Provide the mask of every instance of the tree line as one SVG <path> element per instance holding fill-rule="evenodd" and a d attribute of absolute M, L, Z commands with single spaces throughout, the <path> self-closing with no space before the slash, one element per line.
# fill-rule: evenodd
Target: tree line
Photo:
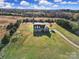
<path fill-rule="evenodd" d="M 61 19 L 63 20 L 56 20 L 56 23 L 69 31 L 77 35 L 79 35 L 79 34 L 76 33 L 76 31 L 79 31 L 79 24 L 77 23 L 76 23 L 69 21 L 65 20 Z"/>
<path fill-rule="evenodd" d="M 10 23 L 6 28 L 7 32 L 3 38 L 1 39 L 0 50 L 2 50 L 2 48 L 3 48 L 9 43 L 10 39 L 12 36 L 17 30 L 21 23 L 21 20 L 17 20 L 16 23 L 12 24 L 14 23 Z"/>

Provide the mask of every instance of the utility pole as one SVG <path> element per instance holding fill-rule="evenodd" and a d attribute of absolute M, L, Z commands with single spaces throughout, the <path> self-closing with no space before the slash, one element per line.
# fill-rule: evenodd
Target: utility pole
<path fill-rule="evenodd" d="M 32 9 L 32 13 L 33 23 L 34 25 L 34 14 Z"/>
<path fill-rule="evenodd" d="M 78 22 L 78 29 L 79 27 L 79 18 L 77 24 Z"/>

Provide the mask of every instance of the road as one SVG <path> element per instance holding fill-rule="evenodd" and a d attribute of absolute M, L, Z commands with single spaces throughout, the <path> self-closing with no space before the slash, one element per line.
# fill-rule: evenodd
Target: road
<path fill-rule="evenodd" d="M 62 33 L 55 29 L 52 29 L 57 33 L 63 38 L 64 38 L 64 40 L 71 44 L 73 46 L 77 48 L 79 48 L 79 45 L 76 44 L 70 40 L 64 35 Z"/>

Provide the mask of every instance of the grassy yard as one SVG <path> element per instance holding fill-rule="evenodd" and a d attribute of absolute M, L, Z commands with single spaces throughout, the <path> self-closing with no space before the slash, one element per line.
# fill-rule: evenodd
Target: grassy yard
<path fill-rule="evenodd" d="M 11 42 L 8 47 L 5 48 L 5 54 L 3 58 L 4 59 L 73 59 L 71 58 L 78 59 L 79 57 L 79 51 L 75 48 L 66 42 L 64 40 L 61 36 L 56 33 L 52 33 L 50 38 L 44 35 L 45 36 L 37 37 L 33 36 L 33 28 L 32 24 L 28 23 L 30 24 L 21 24 L 17 31 L 13 36 L 11 39 Z"/>
<path fill-rule="evenodd" d="M 54 23 L 53 28 L 58 30 L 59 31 L 69 39 L 75 43 L 79 45 L 79 36 L 76 35 L 68 31 L 60 26 L 56 24 L 55 25 Z"/>

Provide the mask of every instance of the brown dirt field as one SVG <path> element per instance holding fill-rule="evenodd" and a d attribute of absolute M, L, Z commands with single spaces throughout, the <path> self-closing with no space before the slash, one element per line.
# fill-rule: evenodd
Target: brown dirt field
<path fill-rule="evenodd" d="M 32 17 L 28 17 L 16 16 L 6 16 L 0 15 L 0 24 L 11 23 L 17 22 L 15 21 L 21 19 L 27 19 L 25 18 L 32 19 L 34 18 Z M 53 18 L 41 17 L 36 17 L 33 19 L 38 20 L 46 20 L 51 19 Z"/>
<path fill-rule="evenodd" d="M 22 19 L 25 17 L 15 16 L 4 16 L 0 15 L 0 38 L 1 38 L 5 35 L 6 31 L 4 27 L 5 26 L 6 26 L 10 23 L 15 23 L 17 21 L 15 20 Z M 3 30 L 3 28 L 4 28 L 4 29 Z"/>
<path fill-rule="evenodd" d="M 0 24 L 11 23 L 17 22 L 15 21 L 19 19 L 24 19 L 26 17 L 16 16 L 1 16 L 0 14 Z"/>
<path fill-rule="evenodd" d="M 9 22 L 6 20 L 0 20 L 0 24 L 4 24 Z"/>

